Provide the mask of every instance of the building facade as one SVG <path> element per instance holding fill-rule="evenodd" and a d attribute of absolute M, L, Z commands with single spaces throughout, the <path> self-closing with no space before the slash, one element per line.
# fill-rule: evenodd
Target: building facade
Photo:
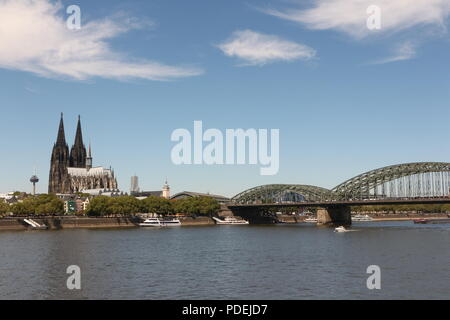
<path fill-rule="evenodd" d="M 138 175 L 137 177 L 136 175 L 131 177 L 130 192 L 130 194 L 134 193 L 138 193 L 139 192 L 139 188 Z"/>
<path fill-rule="evenodd" d="M 92 164 L 91 146 L 87 153 L 83 141 L 80 117 L 78 118 L 78 122 L 75 140 L 70 152 L 65 138 L 63 115 L 61 116 L 56 143 L 54 144 L 51 157 L 48 191 L 50 193 L 54 193 L 69 194 L 79 192 L 89 189 L 102 189 L 117 190 L 118 187 L 114 172 L 111 168 L 107 169 L 100 167 L 93 167 Z"/>
<path fill-rule="evenodd" d="M 161 191 L 145 191 L 131 192 L 130 194 L 135 197 L 139 199 L 143 199 L 151 196 L 160 197 L 167 199 L 170 199 L 170 187 L 166 179 Z"/>
<path fill-rule="evenodd" d="M 64 210 L 65 214 L 80 214 L 85 212 L 86 211 L 90 201 L 89 198 L 81 198 L 77 199 L 68 199 L 64 201 Z"/>

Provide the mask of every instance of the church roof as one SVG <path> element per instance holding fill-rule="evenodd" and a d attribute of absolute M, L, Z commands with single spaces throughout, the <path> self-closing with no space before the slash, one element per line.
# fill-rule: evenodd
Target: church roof
<path fill-rule="evenodd" d="M 95 167 L 90 169 L 84 168 L 80 168 L 68 167 L 67 169 L 70 176 L 84 177 L 95 176 L 103 176 L 107 175 L 108 177 L 112 177 L 112 170 L 103 168 L 104 167 Z"/>
<path fill-rule="evenodd" d="M 220 202 L 228 202 L 230 199 L 226 197 L 219 195 L 212 194 L 206 193 L 192 192 L 188 191 L 184 191 L 179 193 L 178 193 L 170 197 L 170 199 L 178 199 L 188 197 L 210 197 L 215 199 Z"/>
<path fill-rule="evenodd" d="M 162 197 L 162 191 L 143 191 L 139 192 L 133 192 L 132 195 L 136 197 L 147 197 L 151 196 Z"/>

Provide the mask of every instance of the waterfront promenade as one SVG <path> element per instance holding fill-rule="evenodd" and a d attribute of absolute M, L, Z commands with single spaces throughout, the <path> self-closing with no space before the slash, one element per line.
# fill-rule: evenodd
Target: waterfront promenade
<path fill-rule="evenodd" d="M 46 225 L 49 230 L 69 229 L 86 228 L 90 229 L 113 228 L 137 228 L 141 218 L 135 217 L 87 217 L 65 216 L 59 216 L 37 217 L 31 216 L 27 218 L 32 219 L 38 223 Z M 374 221 L 408 221 L 416 219 L 427 218 L 431 219 L 436 218 L 446 218 L 447 214 L 442 213 L 430 214 L 414 214 L 378 214 L 372 215 Z M 6 217 L 0 219 L 0 231 L 23 231 L 31 229 L 27 224 L 22 221 L 27 217 Z M 181 226 L 210 226 L 216 224 L 211 217 L 179 217 L 182 224 Z M 277 217 L 280 223 L 304 223 L 306 216 L 292 215 L 283 214 Z"/>

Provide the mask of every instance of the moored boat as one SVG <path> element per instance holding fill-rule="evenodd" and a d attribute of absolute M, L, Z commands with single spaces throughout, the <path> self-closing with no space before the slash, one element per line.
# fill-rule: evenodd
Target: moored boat
<path fill-rule="evenodd" d="M 145 220 L 143 221 L 145 222 L 140 223 L 139 226 L 144 227 L 156 227 L 175 226 L 180 226 L 181 224 L 180 220 L 178 219 L 165 219 L 153 218 L 149 218 Z"/>
<path fill-rule="evenodd" d="M 354 222 L 364 222 L 373 221 L 373 218 L 366 214 L 367 215 L 363 215 L 357 214 L 359 215 L 352 216 L 351 220 Z"/>
<path fill-rule="evenodd" d="M 413 220 L 415 224 L 445 224 L 450 223 L 450 218 L 444 218 L 442 219 L 419 219 Z"/>
<path fill-rule="evenodd" d="M 311 216 L 307 218 L 304 220 L 304 222 L 309 223 L 317 223 L 318 221 L 319 220 L 315 217 Z"/>
<path fill-rule="evenodd" d="M 225 217 L 223 220 L 216 217 L 213 217 L 213 218 L 216 222 L 216 224 L 221 225 L 245 225 L 249 224 L 249 222 L 245 220 L 239 219 L 234 218 L 236 217 Z"/>

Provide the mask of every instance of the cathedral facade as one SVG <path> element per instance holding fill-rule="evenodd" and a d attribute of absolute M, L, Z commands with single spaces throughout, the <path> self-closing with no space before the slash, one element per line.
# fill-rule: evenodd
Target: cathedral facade
<path fill-rule="evenodd" d="M 85 190 L 96 189 L 118 190 L 118 186 L 113 170 L 100 167 L 92 167 L 91 146 L 87 153 L 83 142 L 80 117 L 78 118 L 78 122 L 74 144 L 70 150 L 70 154 L 65 138 L 63 116 L 62 113 L 58 131 L 57 139 L 52 151 L 49 178 L 48 193 L 54 193 L 69 194 Z"/>

